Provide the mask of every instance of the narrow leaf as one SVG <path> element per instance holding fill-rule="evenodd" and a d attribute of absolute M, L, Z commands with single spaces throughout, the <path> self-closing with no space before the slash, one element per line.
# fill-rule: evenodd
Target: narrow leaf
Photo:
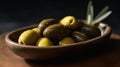
<path fill-rule="evenodd" d="M 87 18 L 87 24 L 90 24 L 91 18 L 90 13 Z"/>
<path fill-rule="evenodd" d="M 94 20 L 95 20 L 100 17 L 100 16 L 104 14 L 108 11 L 109 7 L 107 6 L 105 6 L 95 18 Z"/>
<path fill-rule="evenodd" d="M 92 24 L 94 16 L 94 10 L 92 5 L 91 4 L 90 11 L 90 24 Z"/>
<path fill-rule="evenodd" d="M 95 20 L 94 20 L 92 24 L 93 24 L 93 25 L 98 23 L 109 16 L 112 12 L 113 11 L 110 11 L 106 13 L 101 16 Z"/>
<path fill-rule="evenodd" d="M 91 19 L 90 15 L 91 9 L 92 1 L 89 1 L 87 9 L 87 14 L 86 18 L 88 22 L 86 23 L 90 23 Z"/>

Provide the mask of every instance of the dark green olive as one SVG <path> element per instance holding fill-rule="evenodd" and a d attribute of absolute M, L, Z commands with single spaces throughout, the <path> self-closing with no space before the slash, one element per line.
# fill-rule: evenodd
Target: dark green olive
<path fill-rule="evenodd" d="M 59 24 L 54 24 L 49 26 L 43 31 L 43 35 L 47 37 L 55 40 L 59 40 L 69 35 L 70 34 L 70 30 L 63 25 Z"/>
<path fill-rule="evenodd" d="M 85 34 L 90 38 L 93 38 L 101 35 L 101 31 L 100 30 L 97 26 L 93 25 L 84 24 L 83 28 L 82 26 L 80 33 L 81 32 Z"/>
<path fill-rule="evenodd" d="M 40 31 L 40 35 L 43 35 L 43 32 L 46 27 L 50 25 L 58 23 L 58 21 L 52 18 L 48 19 L 45 19 L 43 20 L 39 23 L 38 27 Z"/>
<path fill-rule="evenodd" d="M 66 37 L 62 39 L 59 43 L 59 45 L 68 45 L 76 42 L 70 37 Z"/>
<path fill-rule="evenodd" d="M 76 31 L 74 31 L 72 35 L 72 36 L 76 43 L 77 42 L 81 42 L 89 39 L 86 35 L 80 32 Z"/>
<path fill-rule="evenodd" d="M 81 30 L 84 25 L 83 21 L 79 19 L 78 20 L 78 26 L 76 30 L 81 31 Z"/>
<path fill-rule="evenodd" d="M 77 19 L 73 16 L 68 16 L 64 17 L 64 18 L 60 20 L 60 23 L 71 29 L 76 29 L 78 25 L 78 23 Z"/>

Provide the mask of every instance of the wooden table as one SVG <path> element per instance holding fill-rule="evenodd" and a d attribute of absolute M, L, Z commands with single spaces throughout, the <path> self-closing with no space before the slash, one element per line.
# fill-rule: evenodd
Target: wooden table
<path fill-rule="evenodd" d="M 8 48 L 5 42 L 5 36 L 7 33 L 0 35 L 0 67 L 120 67 L 120 35 L 114 34 L 112 34 L 110 38 L 107 42 L 108 43 L 105 43 L 106 46 L 106 44 L 109 46 L 107 46 L 103 48 L 101 48 L 102 51 L 97 52 L 92 55 L 90 55 L 81 59 L 77 59 L 65 61 L 64 60 L 62 61 L 46 62 L 38 61 L 30 60 L 26 60 L 16 55 L 11 51 Z"/>

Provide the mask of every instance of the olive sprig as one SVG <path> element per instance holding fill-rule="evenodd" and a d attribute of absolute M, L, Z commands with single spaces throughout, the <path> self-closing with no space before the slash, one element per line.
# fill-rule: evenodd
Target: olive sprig
<path fill-rule="evenodd" d="M 94 8 L 92 4 L 92 2 L 91 0 L 88 4 L 87 11 L 87 15 L 86 20 L 87 18 L 87 24 L 92 25 L 94 25 L 98 23 L 109 16 L 112 12 L 111 10 L 109 11 L 108 12 L 109 8 L 110 7 L 106 6 L 104 7 L 94 19 Z"/>

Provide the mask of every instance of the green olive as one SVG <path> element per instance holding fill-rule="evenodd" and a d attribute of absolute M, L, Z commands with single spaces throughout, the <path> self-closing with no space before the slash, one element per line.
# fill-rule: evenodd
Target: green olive
<path fill-rule="evenodd" d="M 40 31 L 40 35 L 43 35 L 43 32 L 46 27 L 50 25 L 58 23 L 58 21 L 52 18 L 48 18 L 50 19 L 45 19 L 41 21 L 38 25 L 39 31 Z"/>
<path fill-rule="evenodd" d="M 81 30 L 84 25 L 83 21 L 79 19 L 78 20 L 78 26 L 76 30 L 79 31 Z"/>
<path fill-rule="evenodd" d="M 39 36 L 35 31 L 31 30 L 27 30 L 22 33 L 21 34 L 19 37 L 18 42 L 19 44 L 28 45 L 35 45 L 36 42 Z"/>
<path fill-rule="evenodd" d="M 31 30 L 35 31 L 39 36 L 40 37 L 41 37 L 40 33 L 39 28 L 36 27 Z"/>
<path fill-rule="evenodd" d="M 46 37 L 41 37 L 43 38 L 39 38 L 36 44 L 36 46 L 44 47 L 49 46 L 53 46 L 53 42 L 49 39 Z"/>
<path fill-rule="evenodd" d="M 34 31 L 39 34 L 40 33 L 39 28 L 36 27 L 32 29 Z"/>
<path fill-rule="evenodd" d="M 43 31 L 43 35 L 51 39 L 56 40 L 60 40 L 65 37 L 69 35 L 70 34 L 70 30 L 63 25 L 61 24 L 54 24 L 49 26 Z"/>
<path fill-rule="evenodd" d="M 66 37 L 62 39 L 59 43 L 59 45 L 66 45 L 70 44 L 75 43 L 73 39 L 70 37 Z"/>
<path fill-rule="evenodd" d="M 81 32 L 85 34 L 90 38 L 94 38 L 101 35 L 101 31 L 100 30 L 97 26 L 93 25 L 84 24 L 83 28 L 82 26 L 80 33 Z"/>
<path fill-rule="evenodd" d="M 60 20 L 60 23 L 71 29 L 76 29 L 78 25 L 78 23 L 77 19 L 73 16 L 68 16 L 64 17 L 64 18 Z"/>
<path fill-rule="evenodd" d="M 74 42 L 79 42 L 84 41 L 89 39 L 88 36 L 87 36 L 84 34 L 80 32 L 76 31 L 74 31 L 72 35 L 74 40 L 76 41 Z"/>

